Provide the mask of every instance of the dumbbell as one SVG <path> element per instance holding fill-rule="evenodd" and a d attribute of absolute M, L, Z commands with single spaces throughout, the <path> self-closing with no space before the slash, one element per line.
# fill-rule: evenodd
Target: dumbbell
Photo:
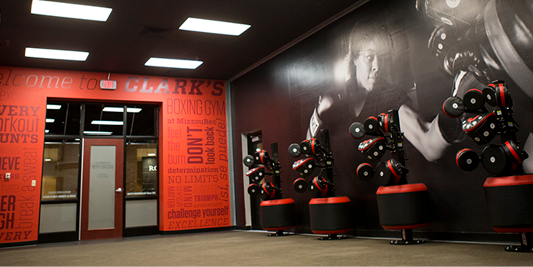
<path fill-rule="evenodd" d="M 504 144 L 498 145 L 493 144 L 486 146 L 483 150 L 481 154 L 481 161 L 484 168 L 490 173 L 496 175 L 500 175 L 508 173 L 514 171 L 527 157 L 528 159 L 528 154 L 524 151 L 520 151 L 520 148 L 512 141 L 506 141 Z"/>
<path fill-rule="evenodd" d="M 508 107 L 512 107 L 513 103 L 512 98 L 504 82 L 499 81 L 495 81 L 483 89 L 483 94 L 486 102 L 493 106 L 497 106 L 503 108 Z"/>
<path fill-rule="evenodd" d="M 306 180 L 302 178 L 298 178 L 293 182 L 294 190 L 298 193 L 302 193 L 306 191 L 308 187 L 308 184 Z"/>
<path fill-rule="evenodd" d="M 248 186 L 247 190 L 250 195 L 254 196 L 260 193 L 261 190 L 258 184 L 254 183 L 252 183 Z"/>
<path fill-rule="evenodd" d="M 290 145 L 288 149 L 289 154 L 293 157 L 297 157 L 301 155 L 301 149 L 299 144 L 294 143 Z"/>
<path fill-rule="evenodd" d="M 280 189 L 270 182 L 265 182 L 260 186 L 261 190 L 261 199 L 266 200 L 270 200 L 275 198 L 276 196 L 280 191 Z"/>
<path fill-rule="evenodd" d="M 458 97 L 448 97 L 443 104 L 443 111 L 447 116 L 452 118 L 456 118 L 462 115 L 465 111 L 465 106 L 462 99 Z"/>
<path fill-rule="evenodd" d="M 386 151 L 386 142 L 384 137 L 375 137 L 377 138 L 369 139 L 364 141 L 359 144 L 358 149 L 361 153 L 365 154 L 370 160 L 378 160 L 383 156 Z"/>
<path fill-rule="evenodd" d="M 498 127 L 497 121 L 495 113 L 488 113 L 484 114 L 478 115 L 463 122 L 462 127 L 463 131 L 479 145 L 483 145 L 488 143 L 497 135 Z"/>
<path fill-rule="evenodd" d="M 256 163 L 260 163 L 266 165 L 270 159 L 267 151 L 263 150 L 259 151 L 256 151 L 254 154 L 254 159 Z"/>
<path fill-rule="evenodd" d="M 378 174 L 379 182 L 382 186 L 394 185 L 399 183 L 404 169 L 402 164 L 393 159 L 390 159 L 386 162 L 379 162 L 376 167 L 376 173 Z"/>
<path fill-rule="evenodd" d="M 466 148 L 457 152 L 456 157 L 456 163 L 462 170 L 467 171 L 472 171 L 478 167 L 480 159 L 476 152 L 475 153 L 472 149 Z"/>
<path fill-rule="evenodd" d="M 314 155 L 322 152 L 322 148 L 318 140 L 314 138 L 310 138 L 312 139 L 305 140 L 300 143 L 300 147 L 302 152 L 305 154 L 310 155 Z"/>
<path fill-rule="evenodd" d="M 325 178 L 319 176 L 315 176 L 312 180 L 309 186 L 309 193 L 310 191 L 312 197 L 314 198 L 319 197 L 323 197 L 327 195 L 329 187 L 332 186 Z"/>
<path fill-rule="evenodd" d="M 368 163 L 363 163 L 359 165 L 356 171 L 356 174 L 361 180 L 366 181 L 370 180 L 374 176 L 375 172 L 374 168 Z"/>
<path fill-rule="evenodd" d="M 350 135 L 352 138 L 359 139 L 365 136 L 365 126 L 362 124 L 358 122 L 355 122 L 350 125 L 349 130 Z"/>
<path fill-rule="evenodd" d="M 380 113 L 382 114 L 378 115 L 380 128 L 383 132 L 387 133 L 390 132 L 393 122 L 392 117 L 387 113 Z"/>
<path fill-rule="evenodd" d="M 292 168 L 300 173 L 303 177 L 307 177 L 308 176 L 314 171 L 315 167 L 315 163 L 313 158 L 308 158 L 304 159 L 300 159 L 293 163 Z"/>
<path fill-rule="evenodd" d="M 265 175 L 264 166 L 259 166 L 261 167 L 254 168 L 249 170 L 246 174 L 246 176 L 249 176 L 252 183 L 259 183 L 264 177 Z"/>

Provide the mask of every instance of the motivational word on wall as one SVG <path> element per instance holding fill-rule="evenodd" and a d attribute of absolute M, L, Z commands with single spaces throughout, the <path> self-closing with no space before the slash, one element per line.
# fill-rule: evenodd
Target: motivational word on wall
<path fill-rule="evenodd" d="M 167 185 L 164 193 L 166 200 L 164 217 L 169 222 L 164 226 L 166 230 L 178 230 L 230 226 L 228 166 L 227 131 L 224 99 L 188 100 L 170 98 L 165 101 L 165 111 L 174 118 L 167 120 L 167 154 L 165 159 L 169 165 L 164 171 L 166 177 Z"/>

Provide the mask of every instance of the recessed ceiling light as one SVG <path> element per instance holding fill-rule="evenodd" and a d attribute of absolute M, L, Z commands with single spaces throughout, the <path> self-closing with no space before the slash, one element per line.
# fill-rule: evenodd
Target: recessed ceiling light
<path fill-rule="evenodd" d="M 54 123 L 55 121 L 55 119 L 53 118 L 46 118 L 45 121 L 47 123 Z"/>
<path fill-rule="evenodd" d="M 70 18 L 79 19 L 99 21 L 106 21 L 111 13 L 112 9 L 110 8 L 91 6 L 66 3 L 49 1 L 37 0 L 33 0 L 31 11 L 32 14 L 53 16 Z"/>
<path fill-rule="evenodd" d="M 235 23 L 203 19 L 189 17 L 179 28 L 181 30 L 193 31 L 220 34 L 238 36 L 251 27 L 251 25 Z"/>
<path fill-rule="evenodd" d="M 85 131 L 82 133 L 89 135 L 111 135 L 112 133 L 113 132 L 105 131 Z"/>
<path fill-rule="evenodd" d="M 137 108 L 127 107 L 127 112 L 130 113 L 138 113 L 143 109 L 141 108 Z"/>
<path fill-rule="evenodd" d="M 66 60 L 81 61 L 85 61 L 90 53 L 86 52 L 74 51 L 65 50 L 47 49 L 37 48 L 33 48 L 27 47 L 25 51 L 25 56 L 28 57 L 38 58 L 53 59 Z"/>
<path fill-rule="evenodd" d="M 161 67 L 176 68 L 191 69 L 195 69 L 203 63 L 203 61 L 191 60 L 176 59 L 160 58 L 151 57 L 145 64 L 145 66 Z"/>
<path fill-rule="evenodd" d="M 62 106 L 61 105 L 53 104 L 47 104 L 47 109 L 52 110 L 57 110 L 61 109 Z"/>
<path fill-rule="evenodd" d="M 156 153 L 149 153 L 146 155 L 151 156 L 156 156 Z"/>
<path fill-rule="evenodd" d="M 124 110 L 124 108 L 122 107 L 104 107 L 102 111 L 107 112 L 123 112 Z M 139 113 L 142 109 L 143 108 L 139 108 L 127 107 L 127 112 L 130 113 Z"/>
<path fill-rule="evenodd" d="M 123 121 L 114 121 L 98 120 L 95 120 L 91 121 L 91 124 L 100 125 L 123 125 Z"/>

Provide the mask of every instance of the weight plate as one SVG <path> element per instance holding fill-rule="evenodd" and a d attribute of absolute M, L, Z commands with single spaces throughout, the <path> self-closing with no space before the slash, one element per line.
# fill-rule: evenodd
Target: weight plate
<path fill-rule="evenodd" d="M 460 150 L 456 155 L 456 163 L 462 170 L 467 171 L 472 171 L 478 167 L 479 163 L 479 157 L 476 152 L 475 153 L 472 149 L 467 148 Z"/>
<path fill-rule="evenodd" d="M 349 128 L 349 132 L 352 138 L 359 139 L 365 136 L 365 126 L 362 124 L 358 122 L 355 122 L 351 124 Z"/>
<path fill-rule="evenodd" d="M 505 153 L 500 145 L 491 144 L 491 145 L 486 146 L 483 150 L 481 154 L 481 162 L 485 170 L 491 174 L 498 175 L 502 174 L 506 171 L 511 167 L 511 160 L 507 158 Z"/>
<path fill-rule="evenodd" d="M 452 118 L 456 118 L 460 116 L 464 113 L 465 109 L 463 102 L 460 98 L 456 97 L 449 97 L 443 104 L 443 110 L 446 115 Z"/>

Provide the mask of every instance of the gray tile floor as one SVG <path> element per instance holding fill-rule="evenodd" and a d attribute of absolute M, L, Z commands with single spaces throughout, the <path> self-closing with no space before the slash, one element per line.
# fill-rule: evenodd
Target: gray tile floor
<path fill-rule="evenodd" d="M 60 266 L 80 266 L 84 265 L 101 266 L 271 266 L 360 266 L 364 265 L 381 266 L 404 266 L 408 265 L 441 266 L 520 266 L 533 265 L 533 253 L 513 253 L 504 251 L 505 244 L 481 244 L 429 242 L 418 245 L 396 246 L 390 245 L 388 239 L 349 238 L 340 240 L 319 240 L 313 235 L 292 235 L 280 237 L 268 237 L 266 232 L 250 231 L 225 231 L 217 232 L 163 236 L 149 236 L 102 240 L 41 244 L 33 246 L 0 249 L 0 266 L 43 266 L 47 265 Z"/>

